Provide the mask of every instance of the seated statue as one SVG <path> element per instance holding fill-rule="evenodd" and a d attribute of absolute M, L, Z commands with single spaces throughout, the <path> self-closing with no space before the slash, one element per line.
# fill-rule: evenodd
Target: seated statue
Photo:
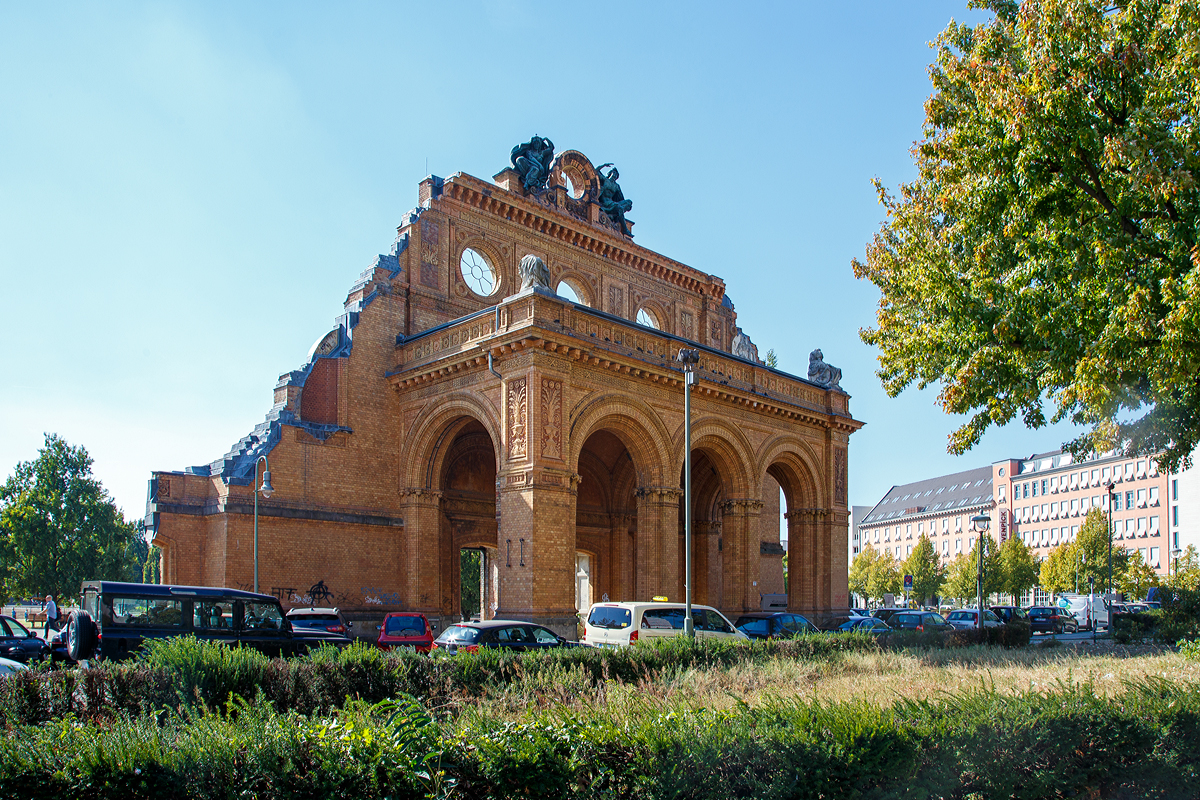
<path fill-rule="evenodd" d="M 527 254 L 522 259 L 519 266 L 519 274 L 522 280 L 520 290 L 524 290 L 531 287 L 550 289 L 550 276 L 549 271 L 542 259 L 532 254 Z"/>
<path fill-rule="evenodd" d="M 625 215 L 632 207 L 632 201 L 625 199 L 618 183 L 619 173 L 616 167 L 610 163 L 602 165 L 597 170 L 600 183 L 597 202 L 600 208 L 612 222 L 618 226 L 624 236 L 632 236 L 625 219 Z M 604 167 L 610 168 L 606 175 L 603 171 Z"/>
<path fill-rule="evenodd" d="M 842 376 L 841 369 L 825 363 L 823 359 L 823 352 L 819 349 L 815 349 L 810 354 L 810 359 L 808 375 L 808 379 L 815 383 L 832 388 L 840 388 L 840 380 Z"/>
<path fill-rule="evenodd" d="M 529 142 L 517 145 L 511 152 L 511 162 L 521 178 L 525 192 L 537 192 L 545 187 L 550 173 L 550 167 L 554 152 L 553 142 L 547 138 L 534 135 Z"/>

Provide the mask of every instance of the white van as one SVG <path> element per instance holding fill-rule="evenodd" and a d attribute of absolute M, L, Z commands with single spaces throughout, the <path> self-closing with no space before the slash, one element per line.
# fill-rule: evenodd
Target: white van
<path fill-rule="evenodd" d="M 1065 594 L 1058 597 L 1057 606 L 1072 612 L 1078 621 L 1080 630 L 1094 630 L 1109 627 L 1109 602 L 1120 602 L 1118 594 L 1101 595 Z"/>
<path fill-rule="evenodd" d="M 681 603 L 647 602 L 595 603 L 589 611 L 585 623 L 585 632 L 581 642 L 596 647 L 623 647 L 653 638 L 661 638 L 682 635 L 686 606 Z M 692 605 L 693 623 L 697 638 L 706 639 L 749 640 L 746 635 L 735 628 L 722 613 L 708 606 Z"/>

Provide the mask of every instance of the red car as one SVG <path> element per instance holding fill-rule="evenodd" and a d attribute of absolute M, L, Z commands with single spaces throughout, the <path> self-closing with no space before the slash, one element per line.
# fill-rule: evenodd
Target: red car
<path fill-rule="evenodd" d="M 417 612 L 390 612 L 385 617 L 376 643 L 383 650 L 398 649 L 411 649 L 417 652 L 429 653 L 433 645 L 432 627 L 424 614 Z"/>

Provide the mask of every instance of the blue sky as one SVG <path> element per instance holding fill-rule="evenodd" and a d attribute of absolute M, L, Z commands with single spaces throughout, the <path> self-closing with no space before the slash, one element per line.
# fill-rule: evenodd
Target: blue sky
<path fill-rule="evenodd" d="M 851 502 L 871 505 L 893 485 L 1053 448 L 1072 435 L 1064 426 L 1031 433 L 1018 424 L 991 434 L 967 457 L 946 455 L 946 435 L 961 421 L 942 414 L 931 390 L 887 398 L 874 374 L 877 354 L 858 340 L 858 328 L 872 324 L 878 293 L 855 280 L 850 267 L 883 219 L 870 179 L 894 186 L 915 176 L 909 150 L 920 134 L 932 40 L 950 19 L 982 21 L 964 2 L 917 3 L 353 3 L 6 3 L 0 6 L 0 319 L 9 338 L 0 360 L 0 476 L 36 454 L 46 431 L 88 448 L 98 475 L 129 517 L 141 515 L 149 471 L 206 463 L 220 456 L 268 411 L 276 376 L 300 365 L 313 342 L 328 330 L 357 274 L 392 243 L 401 214 L 416 204 L 419 179 L 462 171 L 487 179 L 506 165 L 511 146 L 537 133 L 619 168 L 638 243 L 724 279 L 742 325 L 761 350 L 776 349 L 781 368 L 803 375 L 813 347 L 842 369 L 853 413 L 868 425 L 851 438 Z"/>

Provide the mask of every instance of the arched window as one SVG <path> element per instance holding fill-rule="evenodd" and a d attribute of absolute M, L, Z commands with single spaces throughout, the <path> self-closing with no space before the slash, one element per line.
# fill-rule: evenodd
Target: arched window
<path fill-rule="evenodd" d="M 661 326 L 656 314 L 649 308 L 643 307 L 638 310 L 636 317 L 637 324 L 653 329 L 660 330 Z"/>

